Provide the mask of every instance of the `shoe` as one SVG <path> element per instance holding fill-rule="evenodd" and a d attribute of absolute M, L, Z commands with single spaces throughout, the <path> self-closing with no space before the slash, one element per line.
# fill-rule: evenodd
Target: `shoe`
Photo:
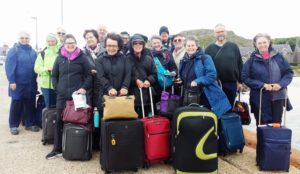
<path fill-rule="evenodd" d="M 52 151 L 50 153 L 46 155 L 46 159 L 48 160 L 53 159 L 57 157 L 61 157 L 62 156 L 62 152 Z"/>
<path fill-rule="evenodd" d="M 18 135 L 19 133 L 18 129 L 16 128 L 18 127 L 12 127 L 14 128 L 10 128 L 10 131 L 12 135 Z"/>
<path fill-rule="evenodd" d="M 37 126 L 29 126 L 31 127 L 26 127 L 25 130 L 31 130 L 33 132 L 37 132 L 41 129 Z"/>

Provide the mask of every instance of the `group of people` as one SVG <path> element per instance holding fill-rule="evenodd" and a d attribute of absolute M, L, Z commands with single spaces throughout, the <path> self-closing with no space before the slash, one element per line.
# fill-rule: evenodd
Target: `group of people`
<path fill-rule="evenodd" d="M 159 35 L 155 35 L 150 38 L 150 47 L 147 47 L 148 38 L 141 34 L 135 34 L 131 37 L 126 31 L 119 34 L 113 33 L 108 33 L 106 27 L 102 25 L 97 29 L 85 30 L 83 36 L 86 42 L 86 46 L 82 49 L 77 46 L 76 38 L 61 28 L 55 34 L 49 33 L 46 38 L 47 47 L 37 55 L 29 44 L 30 38 L 29 34 L 24 32 L 19 34 L 19 40 L 8 53 L 7 60 L 5 65 L 7 78 L 9 82 L 9 96 L 12 97 L 9 116 L 9 125 L 11 134 L 15 135 L 19 133 L 18 128 L 20 123 L 23 119 L 26 129 L 38 132 L 34 117 L 37 88 L 36 78 L 38 74 L 40 80 L 39 85 L 44 96 L 46 107 L 56 106 L 59 112 L 55 132 L 55 140 L 53 150 L 45 157 L 49 159 L 62 154 L 62 132 L 63 124 L 61 114 L 65 106 L 66 101 L 71 99 L 73 92 L 87 94 L 89 103 L 93 107 L 97 107 L 101 114 L 102 108 L 102 95 L 116 96 L 135 95 L 135 110 L 141 117 L 141 102 L 139 88 L 142 92 L 146 114 L 151 111 L 148 87 L 152 87 L 155 102 L 160 101 L 160 95 L 163 90 L 171 90 L 169 86 L 165 89 L 160 80 L 157 67 L 161 64 L 169 76 L 173 78 L 173 85 L 183 87 L 185 91 L 194 91 L 200 93 L 199 104 L 211 109 L 218 117 L 231 110 L 235 100 L 237 92 L 242 89 L 244 83 L 250 87 L 250 100 L 251 110 L 258 121 L 260 101 L 260 89 L 264 88 L 262 104 L 262 124 L 275 122 L 280 124 L 285 98 L 285 90 L 292 80 L 293 72 L 288 63 L 281 54 L 272 48 L 271 38 L 266 34 L 259 34 L 254 37 L 253 42 L 255 50 L 243 66 L 241 55 L 238 46 L 234 43 L 227 40 L 227 32 L 224 25 L 219 24 L 213 29 L 216 41 L 204 49 L 199 46 L 199 40 L 194 36 L 186 36 L 179 34 L 170 37 L 168 28 L 163 26 L 159 29 Z M 290 103 L 287 108 L 291 109 Z"/>

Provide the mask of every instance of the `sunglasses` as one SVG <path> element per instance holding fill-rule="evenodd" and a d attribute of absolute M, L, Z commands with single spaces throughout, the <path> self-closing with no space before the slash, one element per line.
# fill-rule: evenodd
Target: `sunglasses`
<path fill-rule="evenodd" d="M 66 33 L 61 32 L 57 32 L 57 34 L 65 35 Z"/>
<path fill-rule="evenodd" d="M 174 39 L 173 42 L 182 42 L 182 40 L 180 39 Z"/>

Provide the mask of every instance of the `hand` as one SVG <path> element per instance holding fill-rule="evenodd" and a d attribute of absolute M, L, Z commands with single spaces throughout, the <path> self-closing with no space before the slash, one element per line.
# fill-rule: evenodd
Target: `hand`
<path fill-rule="evenodd" d="M 52 72 L 52 69 L 50 68 L 49 67 L 48 72 Z"/>
<path fill-rule="evenodd" d="M 242 92 L 244 89 L 243 84 L 239 83 L 237 83 L 237 91 Z"/>
<path fill-rule="evenodd" d="M 15 89 L 16 91 L 16 86 L 17 88 L 16 83 L 13 83 L 9 85 L 10 89 L 14 91 Z"/>
<path fill-rule="evenodd" d="M 176 78 L 178 79 L 175 79 L 174 83 L 177 84 L 182 84 L 182 80 L 180 78 Z"/>
<path fill-rule="evenodd" d="M 191 82 L 191 87 L 196 87 L 198 84 L 194 81 Z"/>
<path fill-rule="evenodd" d="M 108 93 L 109 96 L 116 96 L 117 95 L 117 91 L 113 88 L 109 90 Z"/>
<path fill-rule="evenodd" d="M 121 88 L 119 96 L 126 96 L 128 94 L 128 90 L 124 88 Z"/>
<path fill-rule="evenodd" d="M 177 75 L 175 71 L 172 71 L 170 74 L 171 77 L 175 77 Z"/>
<path fill-rule="evenodd" d="M 279 91 L 281 88 L 282 87 L 278 84 L 271 84 L 273 92 L 274 91 Z"/>
<path fill-rule="evenodd" d="M 143 88 L 144 85 L 142 81 L 138 79 L 136 81 L 136 86 L 137 84 L 138 88 Z"/>
<path fill-rule="evenodd" d="M 80 89 L 76 91 L 76 93 L 84 95 L 86 94 L 86 90 L 82 88 L 80 88 Z"/>
<path fill-rule="evenodd" d="M 98 72 L 94 69 L 92 69 L 91 72 L 92 75 L 94 75 Z"/>
<path fill-rule="evenodd" d="M 144 87 L 147 88 L 151 86 L 150 82 L 147 80 L 145 80 L 144 83 Z"/>
<path fill-rule="evenodd" d="M 270 91 L 272 91 L 273 88 L 271 84 L 264 84 L 264 86 L 265 90 Z"/>

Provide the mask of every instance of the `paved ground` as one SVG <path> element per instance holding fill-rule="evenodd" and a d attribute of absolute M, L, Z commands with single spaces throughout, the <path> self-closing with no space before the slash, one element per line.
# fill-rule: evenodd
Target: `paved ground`
<path fill-rule="evenodd" d="M 4 74 L 2 65 L 0 68 L 0 145 L 0 174 L 48 174 L 52 173 L 59 174 L 94 174 L 103 173 L 100 168 L 99 161 L 99 152 L 94 152 L 92 160 L 85 162 L 79 162 L 67 161 L 61 158 L 46 161 L 45 156 L 52 149 L 51 145 L 43 146 L 41 142 L 41 132 L 37 132 L 37 133 L 24 130 L 24 128 L 20 128 L 20 134 L 16 136 L 12 136 L 9 132 L 8 123 L 8 112 L 10 100 L 7 96 L 7 81 Z M 259 172 L 257 167 L 255 165 L 255 150 L 245 147 L 244 152 L 240 154 L 231 155 L 224 158 L 219 158 L 219 174 L 244 174 L 277 173 L 281 173 L 285 174 L 287 172 Z M 137 173 L 141 174 L 148 173 L 146 174 L 159 173 L 172 174 L 174 171 L 171 166 L 162 164 L 151 165 L 148 170 L 144 169 L 140 169 Z M 299 174 L 300 170 L 291 166 L 289 174 Z M 133 172 L 124 172 L 128 174 Z"/>

